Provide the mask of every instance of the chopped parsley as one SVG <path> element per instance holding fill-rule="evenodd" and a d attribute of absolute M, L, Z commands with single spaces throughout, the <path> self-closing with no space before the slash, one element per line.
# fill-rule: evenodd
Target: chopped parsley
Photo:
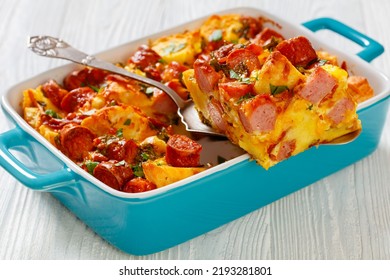
<path fill-rule="evenodd" d="M 131 119 L 126 119 L 126 120 L 123 124 L 123 125 L 128 126 L 131 124 Z"/>
<path fill-rule="evenodd" d="M 168 55 L 179 51 L 185 48 L 186 47 L 186 43 L 174 44 L 176 43 L 172 43 L 170 44 L 161 50 L 163 51 L 164 55 Z"/>
<path fill-rule="evenodd" d="M 53 118 L 57 119 L 61 119 L 61 117 L 53 110 L 49 109 L 45 111 L 45 114 L 51 116 Z"/>
<path fill-rule="evenodd" d="M 132 165 L 132 169 L 134 176 L 139 177 L 144 177 L 144 171 L 143 173 L 142 163 L 138 163 L 140 164 L 137 164 L 133 166 Z"/>
<path fill-rule="evenodd" d="M 245 77 L 240 75 L 232 69 L 230 69 L 229 72 L 229 77 L 232 79 L 234 79 L 240 82 L 240 83 L 249 84 L 252 82 L 251 78 L 249 77 Z"/>
<path fill-rule="evenodd" d="M 88 172 L 91 174 L 93 174 L 93 172 L 96 167 L 99 163 L 100 162 L 90 161 L 86 161 L 85 163 L 85 167 L 86 167 Z"/>
<path fill-rule="evenodd" d="M 239 104 L 240 104 L 245 101 L 250 99 L 256 96 L 257 95 L 255 95 L 251 93 L 248 93 L 244 95 L 239 98 L 236 103 Z"/>
<path fill-rule="evenodd" d="M 123 128 L 119 128 L 116 132 L 116 136 L 119 137 L 123 137 Z"/>
<path fill-rule="evenodd" d="M 211 35 L 210 35 L 208 39 L 210 40 L 208 41 L 214 42 L 222 40 L 223 36 L 222 30 L 218 29 L 216 31 L 215 29 Z"/>
<path fill-rule="evenodd" d="M 271 95 L 274 95 L 279 94 L 287 90 L 287 91 L 289 90 L 287 86 L 283 85 L 279 86 L 277 86 L 270 84 L 270 87 Z"/>

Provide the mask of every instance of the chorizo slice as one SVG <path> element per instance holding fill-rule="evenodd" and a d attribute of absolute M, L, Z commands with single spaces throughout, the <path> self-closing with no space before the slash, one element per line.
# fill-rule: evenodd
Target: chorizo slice
<path fill-rule="evenodd" d="M 61 99 L 68 94 L 68 91 L 60 87 L 57 82 L 53 80 L 49 80 L 49 81 L 43 84 L 42 86 L 42 90 L 44 94 L 56 107 L 60 108 L 61 104 Z"/>
<path fill-rule="evenodd" d="M 167 148 L 165 157 L 168 164 L 175 167 L 195 167 L 200 166 L 200 155 L 202 148 L 200 144 L 186 136 L 182 135 L 174 134 L 169 139 L 167 143 Z"/>
<path fill-rule="evenodd" d="M 310 75 L 307 80 L 303 87 L 298 90 L 298 94 L 305 99 L 309 101 L 314 104 L 320 103 L 323 98 L 327 95 L 332 92 L 333 88 L 337 85 L 337 81 L 334 77 L 321 67 L 317 67 Z"/>
<path fill-rule="evenodd" d="M 68 113 L 77 111 L 80 108 L 87 102 L 91 100 L 96 96 L 96 92 L 92 89 L 89 87 L 81 87 L 73 90 L 66 94 L 61 101 L 61 109 Z"/>
<path fill-rule="evenodd" d="M 142 70 L 144 71 L 148 66 L 153 66 L 162 58 L 155 51 L 148 46 L 147 45 L 143 45 L 138 48 L 138 49 L 130 58 L 128 62 L 133 63 Z"/>
<path fill-rule="evenodd" d="M 94 169 L 93 174 L 97 179 L 114 189 L 121 190 L 126 182 L 133 178 L 133 172 L 131 168 L 127 164 L 113 160 L 109 160 L 111 161 L 102 162 L 97 165 Z"/>
<path fill-rule="evenodd" d="M 105 150 L 106 152 L 106 156 L 110 159 L 116 160 L 119 161 L 125 160 L 129 164 L 134 162 L 139 150 L 138 146 L 135 141 L 134 141 L 130 139 L 129 140 L 125 140 L 115 141 L 111 142 L 106 148 Z"/>
<path fill-rule="evenodd" d="M 88 153 L 88 152 L 93 150 L 94 146 L 94 141 L 95 135 L 88 128 L 75 124 L 66 124 L 61 130 L 59 134 L 60 150 L 71 159 L 75 161 L 79 161 L 83 159 Z"/>
<path fill-rule="evenodd" d="M 127 182 L 122 189 L 123 192 L 132 193 L 136 193 L 149 191 L 157 188 L 157 186 L 153 183 L 141 177 L 136 177 Z"/>
<path fill-rule="evenodd" d="M 237 73 L 241 75 L 249 75 L 253 70 L 260 69 L 261 65 L 257 55 L 249 49 L 245 48 L 239 48 L 241 49 L 236 49 L 234 50 L 227 56 L 226 63 L 228 67 Z"/>
<path fill-rule="evenodd" d="M 317 59 L 317 55 L 316 52 L 312 46 L 310 41 L 306 37 L 298 36 L 281 42 L 274 48 L 281 53 L 295 66 L 300 66 L 305 67 L 311 62 Z"/>
<path fill-rule="evenodd" d="M 104 71 L 99 69 L 93 68 L 84 68 L 80 70 L 76 70 L 72 72 L 65 77 L 63 81 L 64 87 L 69 91 L 85 86 L 93 86 L 98 87 L 103 83 L 105 78 L 107 74 L 108 73 Z"/>
<path fill-rule="evenodd" d="M 277 110 L 276 106 L 269 96 L 265 95 L 258 95 L 242 103 L 239 109 L 239 117 L 242 124 L 246 132 L 250 133 L 253 132 L 268 132 L 273 130 L 274 128 L 277 116 Z"/>

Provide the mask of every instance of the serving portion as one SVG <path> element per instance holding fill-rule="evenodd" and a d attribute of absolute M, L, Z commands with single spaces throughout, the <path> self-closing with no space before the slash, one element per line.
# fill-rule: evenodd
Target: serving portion
<path fill-rule="evenodd" d="M 349 132 L 360 129 L 360 123 L 356 114 L 356 103 L 370 97 L 372 92 L 367 80 L 361 77 L 349 77 L 345 63 L 339 68 L 336 57 L 321 51 L 315 51 L 305 36 L 286 39 L 276 29 L 281 28 L 274 22 L 275 30 L 264 26 L 270 23 L 267 19 L 233 15 L 211 16 L 197 29 L 152 40 L 148 45 L 143 45 L 124 62 L 117 62 L 121 67 L 164 83 L 173 89 L 185 100 L 191 97 L 205 122 L 228 136 L 231 141 L 250 153 L 263 167 L 267 168 L 314 145 L 329 141 Z M 112 188 L 126 192 L 142 192 L 164 186 L 203 171 L 210 166 L 200 162 L 201 145 L 177 123 L 176 105 L 165 93 L 155 88 L 121 76 L 90 68 L 84 68 L 68 74 L 63 81 L 50 80 L 34 89 L 28 89 L 24 92 L 22 106 L 25 120 L 61 151 L 81 167 Z"/>

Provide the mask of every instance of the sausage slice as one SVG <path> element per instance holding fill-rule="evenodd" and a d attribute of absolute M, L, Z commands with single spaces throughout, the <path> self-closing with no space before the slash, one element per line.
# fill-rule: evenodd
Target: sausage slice
<path fill-rule="evenodd" d="M 166 158 L 167 163 L 172 166 L 177 167 L 196 167 L 200 165 L 200 154 L 202 147 L 200 144 L 186 136 L 182 135 L 174 134 L 169 139 L 167 143 Z"/>

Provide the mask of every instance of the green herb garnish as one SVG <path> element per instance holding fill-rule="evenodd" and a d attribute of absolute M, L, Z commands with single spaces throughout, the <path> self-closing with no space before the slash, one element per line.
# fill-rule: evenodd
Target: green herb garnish
<path fill-rule="evenodd" d="M 86 161 L 85 164 L 85 165 L 87 169 L 90 174 L 93 174 L 93 172 L 96 167 L 99 163 L 99 162 L 90 161 Z"/>
<path fill-rule="evenodd" d="M 213 42 L 222 40 L 223 36 L 222 30 L 218 29 L 216 31 L 215 29 L 211 35 L 210 35 L 208 39 L 209 39 L 209 41 Z"/>
<path fill-rule="evenodd" d="M 123 124 L 123 125 L 128 126 L 131 124 L 131 119 L 126 119 L 126 120 Z"/>
<path fill-rule="evenodd" d="M 123 128 L 119 128 L 116 132 L 116 136 L 119 137 L 123 137 Z"/>
<path fill-rule="evenodd" d="M 240 104 L 245 101 L 250 99 L 256 96 L 257 95 L 255 95 L 251 93 L 248 93 L 244 95 L 239 98 L 236 103 L 239 104 Z"/>
<path fill-rule="evenodd" d="M 140 164 L 139 164 L 132 166 L 132 168 L 134 176 L 139 177 L 144 177 L 144 174 L 141 162 Z"/>
<path fill-rule="evenodd" d="M 277 86 L 270 84 L 270 87 L 271 95 L 274 95 L 279 94 L 287 90 L 289 90 L 287 86 L 283 85 L 281 86 Z"/>
<path fill-rule="evenodd" d="M 50 109 L 49 109 L 45 111 L 45 114 L 51 116 L 52 118 L 61 119 L 61 117 L 57 114 L 58 113 Z"/>
<path fill-rule="evenodd" d="M 161 50 L 164 52 L 164 55 L 168 55 L 179 51 L 185 48 L 186 47 L 186 43 L 182 43 L 178 44 L 171 43 L 166 47 Z"/>

